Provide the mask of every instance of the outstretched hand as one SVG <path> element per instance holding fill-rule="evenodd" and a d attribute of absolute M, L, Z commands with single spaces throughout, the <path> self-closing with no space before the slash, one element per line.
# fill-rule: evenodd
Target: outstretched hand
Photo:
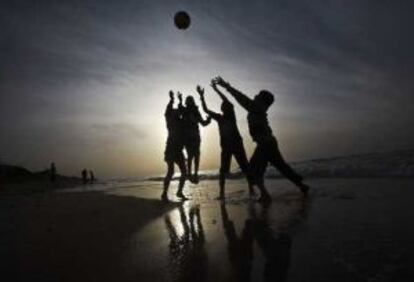
<path fill-rule="evenodd" d="M 204 96 L 204 88 L 200 88 L 202 87 L 198 85 L 196 89 L 201 98 L 205 97 Z"/>
<path fill-rule="evenodd" d="M 222 77 L 219 76 L 215 77 L 212 81 L 212 85 L 219 85 L 223 87 L 225 87 L 229 86 L 229 83 L 225 81 Z"/>
<path fill-rule="evenodd" d="M 169 96 L 171 100 L 174 100 L 174 93 L 171 89 L 169 92 Z"/>
<path fill-rule="evenodd" d="M 213 79 L 210 84 L 210 85 L 213 89 L 217 91 L 217 85 L 214 81 Z"/>
<path fill-rule="evenodd" d="M 177 92 L 178 99 L 181 104 L 182 102 L 182 93 L 181 92 Z"/>

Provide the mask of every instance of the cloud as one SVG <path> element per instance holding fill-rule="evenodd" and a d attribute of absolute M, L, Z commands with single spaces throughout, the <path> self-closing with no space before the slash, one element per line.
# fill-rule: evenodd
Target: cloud
<path fill-rule="evenodd" d="M 142 139 L 147 137 L 147 134 L 144 132 L 136 125 L 125 123 L 112 123 L 106 124 L 108 123 L 102 124 L 94 124 L 89 127 L 93 131 L 92 134 L 95 135 L 95 134 L 105 138 L 109 137 L 116 138 L 137 138 Z"/>

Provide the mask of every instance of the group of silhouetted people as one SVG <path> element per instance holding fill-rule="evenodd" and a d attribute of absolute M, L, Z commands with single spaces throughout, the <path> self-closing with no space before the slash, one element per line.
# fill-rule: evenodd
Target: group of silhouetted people
<path fill-rule="evenodd" d="M 94 183 L 96 179 L 95 178 L 94 172 L 91 170 L 88 171 L 85 167 L 81 172 L 81 176 L 83 184 L 92 183 Z M 55 182 L 57 178 L 57 171 L 56 166 L 54 162 L 52 162 L 50 166 L 49 173 L 50 180 L 51 182 Z M 89 177 L 88 179 L 88 175 L 89 173 Z"/>
<path fill-rule="evenodd" d="M 277 141 L 268 122 L 267 111 L 274 101 L 274 95 L 266 90 L 262 90 L 252 99 L 233 87 L 219 76 L 211 80 L 211 86 L 222 100 L 221 113 L 215 112 L 208 108 L 204 96 L 204 89 L 199 86 L 197 88 L 203 110 L 208 115 L 207 119 L 203 119 L 192 96 L 187 96 L 183 106 L 182 94 L 177 92 L 178 106 L 174 109 L 174 93 L 169 91 L 170 99 L 165 112 L 168 134 L 165 152 L 165 159 L 168 168 L 164 181 L 163 192 L 161 198 L 168 201 L 167 195 L 170 182 L 174 173 L 174 164 L 179 167 L 181 174 L 176 196 L 186 200 L 183 190 L 186 179 L 198 184 L 199 180 L 198 172 L 200 157 L 200 145 L 201 141 L 199 129 L 199 124 L 206 127 L 213 119 L 218 123 L 221 149 L 221 160 L 219 182 L 220 189 L 219 194 L 219 199 L 225 199 L 225 179 L 230 171 L 231 157 L 235 158 L 248 183 L 250 196 L 255 196 L 254 186 L 258 186 L 260 193 L 259 201 L 267 202 L 271 200 L 270 196 L 264 184 L 265 173 L 268 163 L 272 165 L 291 181 L 306 195 L 309 189 L 307 185 L 303 183 L 303 178 L 294 171 L 284 160 L 279 150 Z M 226 90 L 248 113 L 247 119 L 250 135 L 257 146 L 249 162 L 244 148 L 243 141 L 238 129 L 234 106 L 226 96 L 219 90 L 218 86 Z M 187 162 L 184 154 L 186 150 Z M 194 161 L 194 170 L 191 169 Z"/>

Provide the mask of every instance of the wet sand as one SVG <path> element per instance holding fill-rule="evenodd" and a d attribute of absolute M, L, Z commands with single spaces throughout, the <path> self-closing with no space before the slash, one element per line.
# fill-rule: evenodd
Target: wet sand
<path fill-rule="evenodd" d="M 217 195 L 217 181 L 204 181 L 197 186 L 189 185 L 184 192 L 192 199 L 181 204 L 164 204 L 158 201 L 161 184 L 153 183 L 114 189 L 108 189 L 104 192 L 83 192 L 75 189 L 70 193 L 52 193 L 27 197 L 0 197 L 0 231 L 2 235 L 1 256 L 8 258 L 1 273 L 14 276 L 13 281 L 240 281 L 414 281 L 414 234 L 412 201 L 414 179 L 330 179 L 309 181 L 314 189 L 308 198 L 303 198 L 294 186 L 283 180 L 269 180 L 268 184 L 273 200 L 272 205 L 264 206 L 249 200 L 245 192 L 247 186 L 242 180 L 228 181 L 227 199 L 224 205 L 214 199 Z"/>

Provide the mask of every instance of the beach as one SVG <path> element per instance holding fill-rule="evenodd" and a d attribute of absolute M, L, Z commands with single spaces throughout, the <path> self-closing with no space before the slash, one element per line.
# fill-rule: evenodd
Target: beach
<path fill-rule="evenodd" d="M 263 205 L 248 199 L 246 183 L 242 180 L 228 180 L 225 203 L 214 200 L 218 192 L 217 181 L 202 181 L 199 185 L 187 184 L 184 193 L 191 199 L 182 203 L 174 197 L 177 183 L 173 182 L 170 191 L 171 204 L 159 201 L 162 184 L 157 182 L 139 182 L 96 189 L 92 186 L 30 195 L 5 195 L 0 198 L 1 236 L 0 255 L 4 259 L 1 268 L 6 281 L 373 281 L 412 281 L 414 277 L 414 234 L 412 201 L 414 179 L 383 178 L 379 179 L 313 179 L 309 181 L 312 191 L 308 197 L 303 197 L 297 188 L 285 180 L 267 180 L 273 201 L 270 205 Z"/>

